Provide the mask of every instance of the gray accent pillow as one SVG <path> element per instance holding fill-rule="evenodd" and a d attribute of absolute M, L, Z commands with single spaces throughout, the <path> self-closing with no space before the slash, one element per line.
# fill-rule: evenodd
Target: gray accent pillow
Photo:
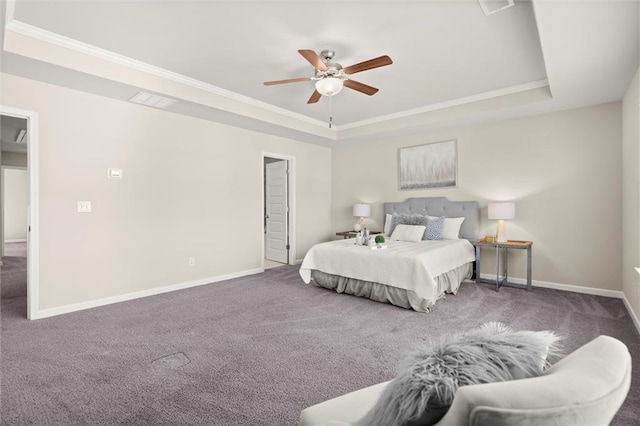
<path fill-rule="evenodd" d="M 411 426 L 436 424 L 445 414 L 453 401 L 457 387 L 468 385 L 503 381 L 540 375 L 546 367 L 560 359 L 559 336 L 550 331 L 514 331 L 503 324 L 492 322 L 465 333 L 445 336 L 427 346 L 417 347 L 404 361 L 396 378 L 389 383 L 374 406 L 356 425 L 363 426 Z"/>
<path fill-rule="evenodd" d="M 441 240 L 444 228 L 445 216 L 441 217 L 437 217 L 432 219 L 428 219 L 427 230 L 424 235 L 424 240 Z"/>
<path fill-rule="evenodd" d="M 394 212 L 392 215 L 391 236 L 396 226 L 400 224 L 418 226 L 423 226 L 428 227 L 428 217 L 424 215 L 416 214 L 409 214 L 401 213 L 399 214 Z"/>

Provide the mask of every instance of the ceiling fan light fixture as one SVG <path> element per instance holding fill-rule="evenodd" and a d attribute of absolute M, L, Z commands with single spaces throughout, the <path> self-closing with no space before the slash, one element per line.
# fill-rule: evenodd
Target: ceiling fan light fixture
<path fill-rule="evenodd" d="M 316 81 L 315 85 L 316 89 L 321 95 L 330 97 L 335 95 L 341 91 L 343 87 L 343 82 L 341 79 L 334 77 L 327 77 Z"/>

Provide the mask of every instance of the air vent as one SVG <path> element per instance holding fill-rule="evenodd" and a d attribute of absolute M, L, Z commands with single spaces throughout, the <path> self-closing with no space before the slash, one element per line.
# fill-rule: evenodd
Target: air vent
<path fill-rule="evenodd" d="M 160 109 L 164 109 L 176 102 L 175 100 L 144 92 L 140 92 L 128 100 L 132 102 Z"/>

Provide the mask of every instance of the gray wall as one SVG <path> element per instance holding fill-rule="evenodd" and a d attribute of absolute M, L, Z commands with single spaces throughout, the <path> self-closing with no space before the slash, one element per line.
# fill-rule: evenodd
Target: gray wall
<path fill-rule="evenodd" d="M 28 174 L 26 168 L 17 168 L 2 166 L 2 170 L 3 212 L 3 241 L 27 240 L 28 193 Z"/>
<path fill-rule="evenodd" d="M 622 291 L 622 106 L 620 102 L 488 124 L 453 128 L 362 143 L 338 143 L 333 150 L 91 95 L 10 75 L 3 75 L 3 104 L 40 113 L 40 278 L 41 308 L 58 307 L 260 268 L 262 260 L 262 151 L 296 157 L 297 259 L 301 259 L 311 246 L 353 226 L 352 205 L 357 202 L 373 203 L 370 229 L 382 228 L 382 202 L 421 196 L 446 196 L 453 200 L 478 199 L 482 207 L 482 234 L 494 233 L 496 222 L 486 219 L 486 204 L 495 200 L 515 200 L 517 218 L 507 224 L 510 238 L 534 240 L 534 280 Z M 458 187 L 453 189 L 406 191 L 398 190 L 398 148 L 451 139 L 458 140 Z M 524 256 L 512 256 L 511 269 L 515 277 L 524 277 Z M 124 171 L 124 180 L 107 180 L 107 167 L 121 167 Z M 76 213 L 77 200 L 92 200 L 93 213 Z M 491 271 L 491 255 L 486 255 L 482 271 Z M 196 257 L 196 266 L 188 267 L 188 257 Z"/>
<path fill-rule="evenodd" d="M 486 203 L 493 201 L 514 200 L 516 204 L 516 219 L 507 222 L 508 238 L 533 241 L 533 280 L 621 291 L 622 252 L 621 212 L 622 120 L 621 102 L 487 124 L 444 129 L 432 132 L 354 144 L 342 143 L 332 151 L 333 183 L 332 231 L 351 229 L 354 219 L 351 214 L 352 204 L 359 202 L 372 203 L 372 217 L 367 221 L 370 229 L 382 229 L 384 201 L 402 201 L 409 197 L 445 196 L 452 200 L 478 200 L 481 205 L 481 234 L 495 234 L 496 222 L 487 220 Z M 458 188 L 404 191 L 398 190 L 398 148 L 457 138 L 458 154 Z M 516 277 L 525 277 L 524 255 L 517 252 L 510 259 L 510 272 Z M 483 256 L 482 272 L 495 272 L 494 261 L 490 252 Z"/>
<path fill-rule="evenodd" d="M 4 166 L 27 167 L 27 153 L 19 153 L 3 151 L 0 151 L 0 165 Z M 4 242 L 5 238 L 3 234 L 2 228 L 0 225 L 0 242 Z M 4 245 L 0 243 L 0 257 L 4 255 Z M 2 185 L 2 177 L 0 173 L 0 185 Z"/>
<path fill-rule="evenodd" d="M 623 233 L 625 237 L 623 241 L 623 291 L 637 318 L 640 317 L 640 277 L 634 268 L 640 266 L 640 67 L 625 95 L 623 102 L 623 120 L 624 134 L 623 157 L 623 169 L 624 173 L 623 186 Z"/>
<path fill-rule="evenodd" d="M 297 258 L 301 258 L 314 243 L 329 238 L 330 210 L 317 208 L 331 204 L 331 154 L 328 148 L 305 144 L 85 93 L 5 74 L 2 78 L 4 87 L 3 104 L 39 113 L 40 257 L 40 309 L 64 306 L 257 269 L 262 265 L 263 230 L 262 209 L 262 151 L 296 157 L 296 196 Z M 107 180 L 108 167 L 123 168 L 123 180 Z M 81 200 L 92 201 L 93 213 L 76 212 L 76 203 Z M 195 257 L 196 266 L 188 266 L 188 257 Z"/>
<path fill-rule="evenodd" d="M 27 153 L 21 153 L 2 151 L 1 164 L 5 166 L 27 167 Z"/>

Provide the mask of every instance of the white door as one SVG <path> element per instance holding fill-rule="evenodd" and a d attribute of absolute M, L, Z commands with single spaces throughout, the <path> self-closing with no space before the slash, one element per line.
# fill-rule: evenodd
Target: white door
<path fill-rule="evenodd" d="M 266 194 L 266 248 L 265 255 L 266 259 L 288 264 L 288 225 L 287 186 L 287 160 L 280 161 L 266 164 L 266 182 L 265 186 Z"/>

